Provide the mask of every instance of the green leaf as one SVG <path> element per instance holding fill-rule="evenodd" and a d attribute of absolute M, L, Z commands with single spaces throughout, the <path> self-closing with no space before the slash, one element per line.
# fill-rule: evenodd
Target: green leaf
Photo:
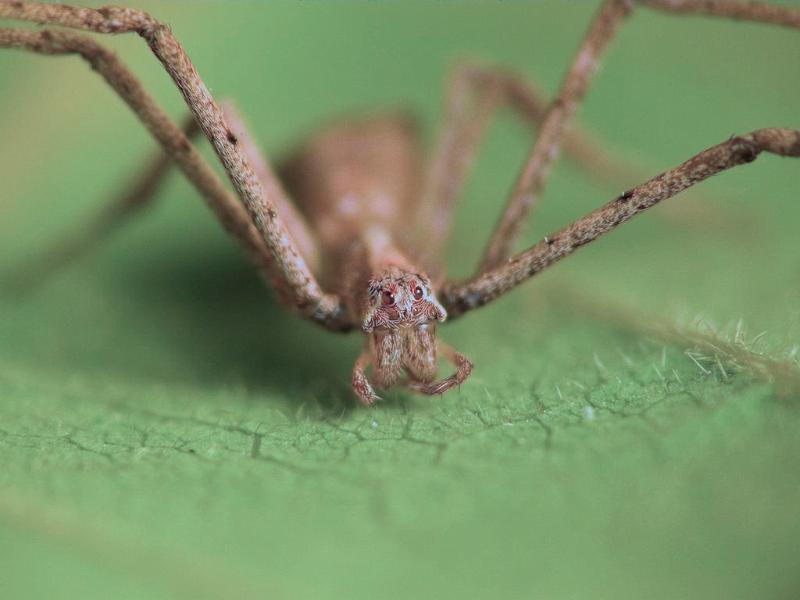
<path fill-rule="evenodd" d="M 355 405 L 348 377 L 361 341 L 320 331 L 281 310 L 185 181 L 173 173 L 156 206 L 91 255 L 21 298 L 0 289 L 0 596 L 7 598 L 406 598 L 410 597 L 507 598 L 785 598 L 796 590 L 800 489 L 797 343 L 799 330 L 798 162 L 765 156 L 656 208 L 489 307 L 443 328 L 442 336 L 477 364 L 463 388 L 436 399 L 393 392 L 373 411 Z M 509 65 L 555 89 L 594 10 L 594 3 L 290 3 L 139 4 L 170 24 L 216 97 L 234 98 L 271 155 L 277 155 L 324 120 L 368 107 L 410 106 L 421 116 L 428 138 L 434 130 L 447 68 L 465 54 Z M 766 126 L 798 127 L 797 32 L 759 25 L 659 15 L 641 8 L 613 46 L 579 116 L 584 124 L 654 175 L 735 134 Z M 119 99 L 77 58 L 48 58 L 0 52 L 0 273 L 6 274 L 37 249 L 86 218 L 133 173 L 155 146 Z M 504 114 L 493 129 L 463 203 L 450 260 L 455 275 L 466 274 L 479 253 L 532 138 L 528 130 Z M 525 239 L 530 243 L 618 194 L 565 162 L 557 168 Z M 119 51 L 176 118 L 186 113 L 171 83 L 140 40 L 127 36 L 101 39 Z"/>

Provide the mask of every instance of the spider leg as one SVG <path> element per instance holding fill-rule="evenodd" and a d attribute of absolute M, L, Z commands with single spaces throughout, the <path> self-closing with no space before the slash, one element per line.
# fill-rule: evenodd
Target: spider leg
<path fill-rule="evenodd" d="M 99 45 L 90 38 L 75 33 L 45 30 L 38 32 L 13 29 L 0 29 L 0 47 L 23 49 L 46 55 L 79 54 L 101 75 L 132 109 L 161 144 L 164 152 L 147 165 L 134 188 L 102 211 L 82 234 L 65 240 L 32 265 L 29 271 L 21 271 L 15 281 L 24 289 L 36 282 L 36 278 L 67 262 L 88 249 L 150 201 L 173 159 L 188 179 L 197 189 L 228 232 L 236 238 L 254 262 L 272 283 L 283 302 L 292 306 L 292 298 L 280 295 L 286 288 L 270 252 L 246 211 L 191 144 L 186 134 L 195 135 L 199 130 L 193 117 L 187 120 L 184 132 L 174 124 L 114 53 Z"/>
<path fill-rule="evenodd" d="M 599 11 L 594 17 L 558 92 L 547 107 L 538 136 L 518 178 L 513 187 L 503 213 L 486 247 L 478 271 L 487 271 L 505 260 L 519 236 L 526 217 L 537 201 L 560 151 L 562 140 L 566 129 L 588 89 L 598 65 L 599 59 L 619 29 L 624 19 L 632 10 L 632 6 L 628 0 L 605 0 Z"/>
<path fill-rule="evenodd" d="M 418 225 L 415 229 L 424 235 L 424 240 L 418 240 L 416 245 L 424 250 L 420 261 L 435 279 L 444 272 L 444 249 L 449 241 L 455 205 L 474 161 L 477 149 L 486 130 L 492 114 L 499 106 L 504 96 L 502 86 L 490 84 L 480 85 L 484 80 L 473 77 L 471 68 L 466 65 L 457 69 L 451 77 L 446 90 L 442 124 L 429 161 L 421 197 Z"/>
<path fill-rule="evenodd" d="M 427 383 L 412 381 L 405 382 L 406 387 L 416 392 L 428 395 L 441 395 L 453 387 L 461 385 L 469 376 L 472 372 L 473 366 L 472 362 L 464 355 L 458 352 L 450 346 L 442 342 L 438 342 L 440 353 L 457 369 L 453 374 L 437 382 Z"/>
<path fill-rule="evenodd" d="M 18 276 L 14 278 L 22 289 L 27 289 L 41 283 L 50 274 L 69 265 L 90 251 L 109 237 L 119 228 L 152 204 L 173 162 L 172 157 L 163 151 L 157 151 L 128 183 L 86 223 L 78 229 L 50 246 L 18 269 Z M 320 265 L 316 242 L 302 216 L 288 199 L 253 138 L 232 102 L 226 100 L 221 103 L 227 122 L 238 138 L 257 175 L 273 198 L 301 252 L 313 269 Z M 200 134 L 200 128 L 190 114 L 182 125 L 183 134 L 190 140 Z"/>
<path fill-rule="evenodd" d="M 492 301 L 549 266 L 656 204 L 724 170 L 753 161 L 762 151 L 782 156 L 800 157 L 800 130 L 773 128 L 755 130 L 745 135 L 733 137 L 696 155 L 680 165 L 620 195 L 606 204 L 557 232 L 551 234 L 527 250 L 512 257 L 502 265 L 480 274 L 465 282 L 447 284 L 439 297 L 451 318 Z"/>
<path fill-rule="evenodd" d="M 354 365 L 352 376 L 352 387 L 356 395 L 361 403 L 366 406 L 371 406 L 377 401 L 382 400 L 375 392 L 366 375 L 366 369 L 370 362 L 371 356 L 368 344 L 357 359 Z"/>
<path fill-rule="evenodd" d="M 537 203 L 564 139 L 566 129 L 588 89 L 599 61 L 618 30 L 624 18 L 633 8 L 633 0 L 606 0 L 593 20 L 563 81 L 560 90 L 547 108 L 538 137 L 513 188 L 503 213 L 486 247 L 478 272 L 485 272 L 503 263 L 512 251 L 530 211 Z M 776 6 L 755 1 L 723 0 L 638 0 L 643 4 L 665 12 L 725 17 L 800 28 L 800 10 L 786 6 Z"/>
<path fill-rule="evenodd" d="M 134 32 L 143 37 L 178 87 L 195 119 L 214 148 L 245 208 L 250 217 L 246 222 L 230 207 L 217 213 L 220 218 L 237 220 L 233 224 L 225 223 L 262 263 L 269 263 L 270 278 L 282 300 L 290 305 L 301 315 L 334 330 L 345 330 L 351 327 L 340 298 L 322 290 L 298 249 L 276 208 L 275 202 L 265 194 L 264 188 L 250 165 L 238 139 L 229 128 L 219 107 L 169 28 L 144 12 L 130 8 L 106 7 L 97 10 L 19 0 L 0 0 L 0 17 L 88 30 L 98 33 Z M 166 146 L 153 120 L 144 118 L 152 115 L 154 105 L 134 78 L 135 90 L 131 93 L 117 89 L 166 149 L 176 154 L 176 160 L 191 153 L 191 147 L 182 133 Z M 104 67 L 106 81 L 120 74 L 120 63 L 113 54 L 99 48 L 96 44 L 89 50 L 89 38 L 80 38 L 80 43 L 87 51 L 84 55 L 96 67 Z M 62 32 L 54 46 L 53 39 L 58 32 L 38 32 L 39 38 L 13 45 L 35 51 L 41 48 L 45 54 L 64 49 L 59 44 L 68 44 L 77 38 L 66 38 Z M 256 242 L 251 229 L 254 225 L 261 241 Z M 131 83 L 132 78 L 126 77 L 123 86 Z"/>
<path fill-rule="evenodd" d="M 800 11 L 796 8 L 753 1 L 725 0 L 637 0 L 642 4 L 654 9 L 669 13 L 694 15 L 715 16 L 782 26 L 793 28 L 800 28 Z"/>
<path fill-rule="evenodd" d="M 243 118 L 233 102 L 229 100 L 224 100 L 220 103 L 224 113 L 225 119 L 234 135 L 238 138 L 240 147 L 245 154 L 257 177 L 263 186 L 267 197 L 272 198 L 276 207 L 301 255 L 307 262 L 313 272 L 317 272 L 321 261 L 317 241 L 304 217 L 289 197 L 279 179 L 266 159 L 254 137 L 250 132 Z"/>
<path fill-rule="evenodd" d="M 432 270 L 443 272 L 444 249 L 450 237 L 454 210 L 482 139 L 486 132 L 493 113 L 506 106 L 536 131 L 545 117 L 549 99 L 536 83 L 515 72 L 499 66 L 468 62 L 458 65 L 450 79 L 446 94 L 442 126 L 432 154 L 424 188 L 419 230 L 425 232 L 425 239 L 423 261 Z M 594 180 L 619 187 L 641 179 L 647 175 L 641 167 L 625 160 L 600 140 L 576 124 L 565 133 L 563 144 L 565 153 Z"/>

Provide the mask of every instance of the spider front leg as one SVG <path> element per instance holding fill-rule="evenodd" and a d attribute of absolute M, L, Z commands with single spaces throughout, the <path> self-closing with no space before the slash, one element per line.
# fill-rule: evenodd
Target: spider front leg
<path fill-rule="evenodd" d="M 451 318 L 492 301 L 559 260 L 610 231 L 645 210 L 716 174 L 735 166 L 752 162 L 763 152 L 789 157 L 800 157 L 800 130 L 769 128 L 757 130 L 745 135 L 731 138 L 698 154 L 682 164 L 620 195 L 603 206 L 561 230 L 550 235 L 529 249 L 514 256 L 502 265 L 461 283 L 448 282 L 440 298 Z"/>
<path fill-rule="evenodd" d="M 548 104 L 539 135 L 515 184 L 499 221 L 485 249 L 477 273 L 485 272 L 499 266 L 507 259 L 519 237 L 526 219 L 541 195 L 552 167 L 564 142 L 567 128 L 590 85 L 599 62 L 634 4 L 633 0 L 606 0 L 593 20 L 563 81 L 557 96 Z M 731 18 L 796 28 L 800 28 L 800 9 L 752 1 L 742 2 L 735 0 L 638 0 L 643 4 L 668 13 L 689 14 Z"/>
<path fill-rule="evenodd" d="M 89 37 L 69 32 L 45 30 L 40 31 L 0 28 L 0 48 L 24 50 L 50 56 L 75 54 L 83 58 L 112 88 L 137 116 L 161 146 L 167 156 L 174 160 L 201 195 L 225 227 L 241 244 L 250 257 L 259 265 L 267 267 L 264 257 L 268 256 L 263 243 L 245 211 L 189 141 L 186 135 L 145 90 L 139 81 L 114 53 L 100 45 Z M 96 220 L 101 228 L 113 227 L 113 222 L 127 215 L 147 202 L 154 192 L 168 165 L 168 159 L 160 156 L 147 166 L 131 195 L 125 195 Z M 0 16 L 4 16 L 8 9 L 6 3 L 0 2 Z M 193 127 L 187 128 L 190 134 Z"/>
<path fill-rule="evenodd" d="M 266 196 L 264 188 L 254 172 L 236 137 L 226 123 L 222 111 L 216 103 L 191 62 L 169 28 L 144 12 L 129 8 L 107 7 L 98 10 L 17 0 L 0 0 L 0 17 L 88 30 L 100 33 L 134 32 L 143 37 L 178 87 L 195 119 L 214 148 L 249 215 L 246 221 L 242 220 L 238 203 L 217 212 L 227 229 L 235 233 L 252 255 L 260 258 L 282 297 L 301 315 L 334 330 L 345 330 L 352 327 L 339 297 L 323 292 L 277 211 L 274 201 Z M 116 88 L 165 148 L 176 153 L 176 160 L 184 153 L 191 153 L 191 146 L 183 136 L 175 139 L 177 146 L 164 145 L 157 126 L 146 118 L 153 111 L 152 100 L 143 91 L 137 81 L 127 78 L 134 86 L 136 93 L 128 94 L 124 84 Z M 64 53 L 60 45 L 52 43 L 52 37 L 60 32 L 41 32 L 39 41 L 15 42 L 3 45 L 50 53 Z M 108 80 L 118 73 L 119 65 L 115 64 L 102 75 Z M 94 66 L 106 66 L 110 56 L 115 59 L 114 54 L 107 52 Z M 83 54 L 90 61 L 99 54 Z M 82 38 L 81 44 L 94 43 L 87 38 Z M 61 37 L 60 41 L 70 44 L 69 38 Z"/>
<path fill-rule="evenodd" d="M 272 198 L 279 213 L 297 246 L 299 253 L 306 261 L 312 271 L 317 271 L 321 263 L 320 251 L 316 239 L 304 217 L 290 199 L 281 182 L 273 170 L 254 137 L 249 130 L 243 118 L 231 100 L 220 102 L 225 118 L 231 130 L 239 141 L 239 145 L 247 158 L 257 177 L 262 184 L 267 197 Z"/>

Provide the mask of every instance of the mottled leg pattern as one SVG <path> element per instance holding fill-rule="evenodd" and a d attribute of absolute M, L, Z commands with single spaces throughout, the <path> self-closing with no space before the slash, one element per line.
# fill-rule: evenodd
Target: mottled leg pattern
<path fill-rule="evenodd" d="M 445 249 L 450 237 L 454 211 L 482 140 L 494 113 L 507 106 L 536 132 L 546 116 L 550 100 L 536 83 L 503 67 L 470 63 L 461 64 L 455 71 L 447 88 L 442 126 L 431 157 L 423 194 L 420 229 L 426 233 L 424 263 L 442 272 Z M 599 140 L 576 124 L 566 132 L 563 141 L 565 153 L 594 180 L 606 184 L 626 185 L 643 178 L 642 169 L 624 160 Z"/>
<path fill-rule="evenodd" d="M 69 265 L 110 237 L 118 229 L 153 203 L 161 186 L 173 163 L 173 156 L 162 151 L 157 151 L 130 181 L 86 223 L 77 230 L 51 246 L 29 263 L 20 268 L 17 280 L 25 287 L 39 284 L 50 274 Z M 313 269 L 319 265 L 320 260 L 316 242 L 302 216 L 288 199 L 234 105 L 231 101 L 222 101 L 221 106 L 231 129 L 239 139 L 243 149 L 259 178 L 274 200 L 296 242 L 301 253 Z M 189 115 L 182 126 L 183 133 L 188 140 L 193 140 L 201 131 L 193 116 Z"/>
<path fill-rule="evenodd" d="M 170 156 L 202 196 L 228 231 L 238 240 L 256 263 L 263 265 L 267 250 L 244 209 L 190 142 L 185 134 L 145 90 L 139 81 L 114 53 L 85 36 L 68 32 L 46 30 L 38 31 L 0 28 L 0 47 L 25 50 L 46 55 L 77 54 L 87 61 L 91 66 L 117 93 L 134 112 L 160 144 L 166 155 L 157 158 L 148 166 L 138 187 L 145 194 L 121 200 L 126 206 L 125 212 L 130 213 L 130 206 L 145 203 L 150 192 L 154 190 L 168 166 Z M 0 2 L 0 17 L 6 6 Z M 117 212 L 118 208 L 112 208 L 110 212 Z"/>
<path fill-rule="evenodd" d="M 736 19 L 800 29 L 800 10 L 792 7 L 755 1 L 721 0 L 637 0 L 642 4 L 651 8 L 674 14 L 689 15 L 711 16 Z"/>
<path fill-rule="evenodd" d="M 217 212 L 224 225 L 241 240 L 252 256 L 261 258 L 280 297 L 301 315 L 334 330 L 351 328 L 339 297 L 323 292 L 278 213 L 273 199 L 269 198 L 226 122 L 222 112 L 169 28 L 141 10 L 105 6 L 99 10 L 16 0 L 0 0 L 0 17 L 88 30 L 98 33 L 135 32 L 144 39 L 170 75 L 183 96 L 196 121 L 213 146 L 246 210 L 244 220 L 239 212 L 243 208 L 237 202 Z M 168 134 L 161 135 L 152 118 L 154 112 L 164 116 L 137 82 L 111 52 L 101 48 L 90 39 L 48 31 L 36 32 L 4 30 L 4 46 L 22 48 L 47 54 L 78 52 L 100 70 L 105 78 L 126 101 L 169 153 L 173 152 L 178 163 L 193 150 L 183 134 L 173 125 Z M 254 241 L 251 229 L 261 235 Z M 133 86 L 133 93 L 127 89 L 126 83 Z"/>
<path fill-rule="evenodd" d="M 443 294 L 443 302 L 452 318 L 492 300 L 571 252 L 617 226 L 642 210 L 722 170 L 741 163 L 740 156 L 755 156 L 762 151 L 795 157 L 794 142 L 797 131 L 777 128 L 759 130 L 710 149 L 680 166 L 634 189 L 648 195 L 647 202 L 632 202 L 633 210 L 616 211 L 623 205 L 613 201 L 528 250 L 508 259 L 526 217 L 538 198 L 565 134 L 565 130 L 587 90 L 600 58 L 633 5 L 627 0 L 606 0 L 590 27 L 555 99 L 550 103 L 540 133 L 484 254 L 484 259 L 471 280 L 463 283 L 448 283 Z M 643 0 L 643 4 L 668 12 L 727 17 L 800 28 L 800 9 L 759 3 L 716 0 Z M 702 162 L 713 155 L 722 162 L 710 164 Z M 665 178 L 675 185 L 672 189 L 661 186 Z M 635 191 L 628 191 L 619 198 L 628 199 Z"/>
<path fill-rule="evenodd" d="M 503 262 L 514 247 L 528 214 L 538 200 L 554 163 L 558 157 L 564 134 L 593 79 L 600 57 L 608 46 L 632 8 L 630 0 L 606 0 L 593 20 L 564 79 L 558 92 L 548 106 L 536 141 L 513 188 L 503 213 L 486 247 L 478 272 L 484 272 Z"/>
<path fill-rule="evenodd" d="M 250 132 L 244 120 L 233 102 L 225 99 L 221 104 L 227 123 L 239 142 L 240 147 L 246 156 L 257 177 L 261 182 L 268 197 L 272 198 L 279 213 L 297 246 L 300 253 L 313 271 L 317 270 L 321 262 L 317 242 L 305 219 L 288 196 L 281 183 L 260 148 L 255 138 Z"/>
<path fill-rule="evenodd" d="M 724 170 L 753 161 L 762 152 L 791 157 L 800 157 L 800 130 L 769 128 L 754 131 L 746 135 L 733 137 L 698 154 L 682 164 L 648 181 L 625 192 L 598 209 L 559 231 L 548 236 L 529 249 L 514 256 L 500 266 L 464 282 L 447 284 L 440 297 L 450 319 L 492 301 L 549 266 L 654 205 Z"/>
<path fill-rule="evenodd" d="M 503 213 L 487 245 L 477 273 L 485 272 L 502 264 L 511 253 L 529 213 L 538 201 L 552 166 L 556 160 L 569 124 L 588 89 L 600 59 L 619 29 L 625 17 L 633 8 L 634 0 L 606 0 L 590 26 L 556 96 L 549 104 L 538 136 L 525 165 L 514 186 Z M 643 4 L 665 12 L 724 17 L 778 25 L 800 29 L 800 9 L 752 1 L 742 2 L 734 0 L 639 0 Z"/>

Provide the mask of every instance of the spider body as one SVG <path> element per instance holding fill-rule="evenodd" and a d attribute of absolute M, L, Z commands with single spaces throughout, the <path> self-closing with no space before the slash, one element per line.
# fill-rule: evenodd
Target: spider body
<path fill-rule="evenodd" d="M 432 282 L 423 269 L 410 258 L 414 240 L 425 237 L 411 227 L 421 225 L 415 215 L 419 212 L 422 154 L 417 128 L 410 118 L 401 114 L 385 114 L 333 124 L 301 145 L 279 168 L 280 177 L 306 221 L 325 259 L 320 266 L 320 280 L 345 300 L 349 319 L 366 334 L 364 361 L 372 370 L 374 383 L 380 388 L 388 388 L 403 383 L 415 389 L 434 387 L 442 392 L 457 382 L 433 384 L 437 371 L 436 323 L 446 320 L 446 311 L 437 299 Z M 361 401 L 370 405 L 378 398 L 365 375 L 358 369 L 353 378 L 353 387 Z M 292 235 L 300 233 L 290 228 Z"/>
<path fill-rule="evenodd" d="M 436 338 L 436 325 L 491 302 L 523 282 L 645 210 L 722 171 L 754 160 L 761 153 L 800 157 L 800 130 L 781 128 L 760 129 L 731 138 L 632 188 L 629 183 L 639 172 L 607 157 L 602 145 L 571 122 L 592 81 L 600 59 L 636 3 L 661 11 L 733 18 L 800 29 L 800 10 L 791 7 L 729 0 L 603 0 L 556 95 L 550 100 L 526 79 L 499 67 L 467 64 L 456 70 L 447 87 L 443 123 L 432 151 L 424 157 L 413 122 L 401 115 L 387 114 L 336 123 L 309 139 L 274 173 L 232 105 L 216 103 L 171 29 L 148 14 L 132 8 L 106 7 L 98 10 L 19 0 L 0 0 L 0 17 L 105 34 L 135 33 L 143 38 L 176 84 L 192 114 L 182 129 L 171 120 L 117 56 L 88 36 L 67 31 L 0 28 L 0 48 L 14 48 L 45 55 L 79 54 L 112 87 L 158 141 L 162 150 L 121 194 L 86 229 L 56 247 L 26 273 L 34 282 L 54 267 L 73 259 L 151 200 L 170 164 L 174 163 L 193 184 L 213 213 L 275 290 L 280 301 L 297 314 L 333 331 L 362 330 L 366 342 L 352 372 L 352 386 L 361 403 L 371 405 L 378 398 L 366 372 L 380 389 L 400 385 L 423 394 L 440 394 L 465 381 L 473 368 L 469 360 Z M 473 276 L 461 282 L 447 278 L 444 253 L 460 191 L 492 114 L 504 105 L 539 132 Z M 524 223 L 541 194 L 561 148 L 592 173 L 624 173 L 625 191 L 590 213 L 521 252 L 512 253 Z M 227 174 L 233 191 L 218 177 L 189 140 L 200 132 L 208 139 Z M 436 382 L 438 358 L 444 358 L 455 366 L 455 373 Z"/>

